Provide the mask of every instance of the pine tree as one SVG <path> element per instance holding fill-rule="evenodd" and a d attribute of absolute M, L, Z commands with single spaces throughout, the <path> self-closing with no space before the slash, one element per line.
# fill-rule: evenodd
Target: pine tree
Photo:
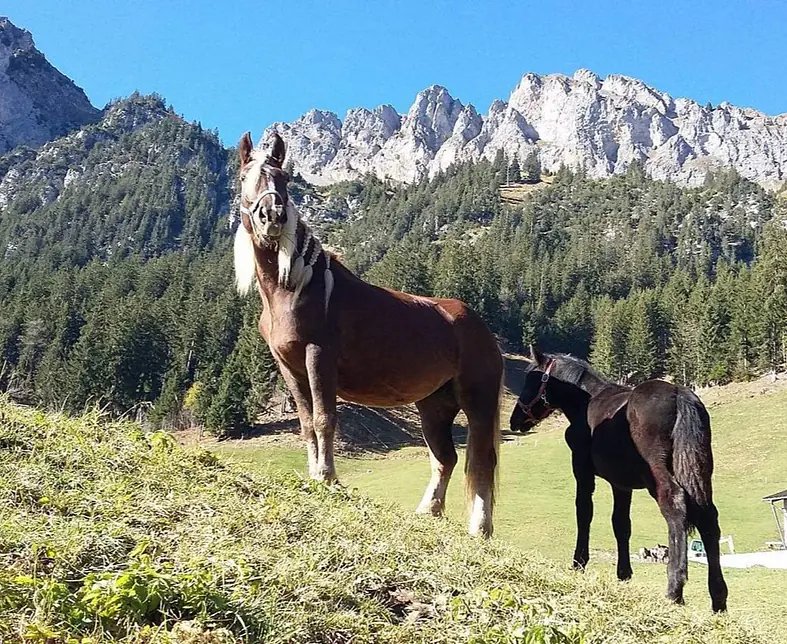
<path fill-rule="evenodd" d="M 238 436 L 250 430 L 252 426 L 245 403 L 246 395 L 251 384 L 246 374 L 240 352 L 233 352 L 222 371 L 216 394 L 213 398 L 205 419 L 207 429 L 218 435 L 229 435 Z"/>
<path fill-rule="evenodd" d="M 508 183 L 518 183 L 522 181 L 522 175 L 520 166 L 518 161 L 516 155 L 514 155 L 509 164 L 508 171 Z"/>
<path fill-rule="evenodd" d="M 541 179 L 541 173 L 542 169 L 538 153 L 536 149 L 533 149 L 528 155 L 523 163 L 521 175 L 523 180 L 528 183 L 539 183 Z"/>
<path fill-rule="evenodd" d="M 646 295 L 640 292 L 627 302 L 628 306 L 629 324 L 626 340 L 626 367 L 629 372 L 627 380 L 632 383 L 641 382 L 655 376 L 657 363 L 655 334 L 653 330 L 652 315 Z"/>

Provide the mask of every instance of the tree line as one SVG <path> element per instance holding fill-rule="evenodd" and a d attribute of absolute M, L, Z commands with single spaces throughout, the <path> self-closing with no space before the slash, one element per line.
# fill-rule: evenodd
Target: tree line
<path fill-rule="evenodd" d="M 370 180 L 357 189 L 365 214 L 336 235 L 340 241 L 349 239 L 347 260 L 370 281 L 400 289 L 463 299 L 480 312 L 493 329 L 514 350 L 535 342 L 548 349 L 589 357 L 603 372 L 624 382 L 666 375 L 686 385 L 701 386 L 749 378 L 765 371 L 782 369 L 787 363 L 787 239 L 787 202 L 732 172 L 720 173 L 698 188 L 688 189 L 649 179 L 638 164 L 625 174 L 599 181 L 562 169 L 551 184 L 531 193 L 520 206 L 503 205 L 495 188 L 505 181 L 508 162 L 499 160 L 458 167 L 429 182 L 394 192 Z M 472 201 L 485 204 L 468 217 L 449 220 L 442 213 Z M 429 204 L 419 208 L 420 200 L 430 197 Z"/>

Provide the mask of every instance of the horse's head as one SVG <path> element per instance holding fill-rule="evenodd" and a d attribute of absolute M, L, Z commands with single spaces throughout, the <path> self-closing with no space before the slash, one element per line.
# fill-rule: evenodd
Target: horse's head
<path fill-rule="evenodd" d="M 254 149 L 250 133 L 246 132 L 239 143 L 241 198 L 241 223 L 257 243 L 277 242 L 285 230 L 290 214 L 287 186 L 290 177 L 282 168 L 286 152 L 284 142 L 278 134 L 274 134 L 271 149 L 268 155 Z"/>
<path fill-rule="evenodd" d="M 554 364 L 554 359 L 543 355 L 531 345 L 530 349 L 529 364 L 525 374 L 525 383 L 510 418 L 510 431 L 528 432 L 557 409 L 548 403 L 548 389 Z"/>

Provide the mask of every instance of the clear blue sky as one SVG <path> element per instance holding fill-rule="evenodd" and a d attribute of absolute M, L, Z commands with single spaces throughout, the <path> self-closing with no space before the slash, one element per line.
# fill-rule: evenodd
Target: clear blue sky
<path fill-rule="evenodd" d="M 716 104 L 724 100 L 774 114 L 787 112 L 787 0 L 661 0 L 657 2 L 602 0 L 531 2 L 467 1 L 287 0 L 191 0 L 3 0 L 0 13 L 32 32 L 37 45 L 54 65 L 77 82 L 97 107 L 135 91 L 161 93 L 184 117 L 218 129 L 223 140 L 232 145 L 247 128 L 256 136 L 274 120 L 291 120 L 313 107 L 335 111 L 342 117 L 348 108 L 389 103 L 403 112 L 420 89 L 435 83 L 446 86 L 453 95 L 485 112 L 494 98 L 506 98 L 524 72 L 568 73 L 585 66 L 601 75 L 619 73 L 634 76 L 670 94 Z"/>

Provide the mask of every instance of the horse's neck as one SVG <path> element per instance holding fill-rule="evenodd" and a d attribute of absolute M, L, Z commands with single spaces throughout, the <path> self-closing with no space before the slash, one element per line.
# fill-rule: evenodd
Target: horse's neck
<path fill-rule="evenodd" d="M 605 389 L 611 386 L 618 386 L 612 382 L 598 375 L 590 370 L 586 370 L 583 374 L 576 386 L 586 393 L 591 398 L 596 396 Z"/>
<path fill-rule="evenodd" d="M 562 383 L 560 390 L 559 400 L 555 400 L 554 402 L 568 419 L 572 426 L 579 426 L 587 424 L 587 411 L 591 396 L 578 385 L 566 383 Z"/>
<path fill-rule="evenodd" d="M 587 369 L 582 375 L 578 382 L 561 381 L 560 394 L 560 401 L 555 401 L 571 423 L 581 425 L 587 423 L 587 412 L 591 399 L 609 387 L 618 387 L 613 383 Z"/>
<path fill-rule="evenodd" d="M 307 224 L 301 220 L 294 208 L 289 212 L 288 222 L 278 243 L 274 246 L 256 249 L 256 263 L 260 287 L 268 294 L 281 289 L 294 292 L 296 298 L 311 281 L 315 270 L 319 268 L 326 271 L 326 305 L 333 285 L 332 276 L 328 277 L 330 270 L 330 255 L 324 251 L 319 240 L 315 237 Z"/>

